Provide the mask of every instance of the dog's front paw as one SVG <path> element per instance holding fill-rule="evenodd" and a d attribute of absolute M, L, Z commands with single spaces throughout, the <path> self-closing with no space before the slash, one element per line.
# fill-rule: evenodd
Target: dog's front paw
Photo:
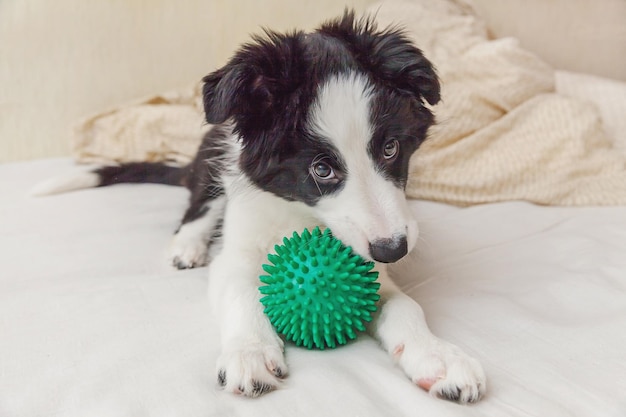
<path fill-rule="evenodd" d="M 275 389 L 280 385 L 281 381 L 287 374 L 287 369 L 282 350 L 279 346 L 259 344 L 245 345 L 233 350 L 227 350 L 222 353 L 217 363 L 217 383 L 227 391 L 251 397 L 257 397 Z"/>
<path fill-rule="evenodd" d="M 178 269 L 187 269 L 199 267 L 207 265 L 208 261 L 208 245 L 203 239 L 197 236 L 191 236 L 183 230 L 181 228 L 181 231 L 175 235 L 170 248 L 170 256 L 172 261 L 172 265 Z"/>
<path fill-rule="evenodd" d="M 469 356 L 454 345 L 440 340 L 436 339 L 426 344 L 415 341 L 410 341 L 397 345 L 391 353 L 394 358 L 414 383 L 434 396 L 464 404 L 477 402 L 484 394 L 486 389 L 486 377 L 481 365 L 473 358 Z"/>

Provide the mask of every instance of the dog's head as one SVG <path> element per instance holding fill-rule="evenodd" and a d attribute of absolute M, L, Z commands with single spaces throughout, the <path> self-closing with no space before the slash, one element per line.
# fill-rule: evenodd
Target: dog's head
<path fill-rule="evenodd" d="M 408 208 L 404 194 L 410 157 L 425 138 L 434 117 L 424 103 L 435 105 L 439 100 L 439 82 L 431 64 L 397 27 L 379 32 L 371 20 L 356 20 L 353 13 L 347 11 L 341 19 L 327 23 L 311 34 L 299 32 L 284 35 L 271 32 L 242 47 L 226 66 L 204 78 L 204 102 L 207 122 L 215 124 L 231 120 L 242 142 L 241 168 L 256 185 L 283 198 L 308 204 L 335 235 L 364 257 L 382 262 L 394 262 L 406 255 L 417 241 L 417 225 Z"/>

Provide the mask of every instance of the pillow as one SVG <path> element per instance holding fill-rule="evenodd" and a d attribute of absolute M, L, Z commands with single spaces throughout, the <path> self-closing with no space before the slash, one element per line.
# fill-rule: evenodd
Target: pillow
<path fill-rule="evenodd" d="M 522 49 L 517 41 L 511 38 L 489 40 L 485 24 L 462 2 L 440 0 L 386 1 L 374 7 L 380 24 L 399 22 L 408 28 L 410 35 L 438 69 L 442 82 L 442 102 L 435 107 L 438 123 L 431 131 L 431 137 L 415 155 L 411 163 L 411 174 L 407 192 L 410 197 L 463 205 L 513 200 L 524 200 L 547 205 L 593 205 L 626 204 L 626 157 L 613 149 L 611 141 L 604 131 L 599 113 L 591 103 L 555 93 L 554 71 L 536 56 Z"/>
<path fill-rule="evenodd" d="M 113 164 L 133 161 L 164 162 L 186 164 L 194 157 L 203 135 L 211 127 L 204 122 L 200 83 L 183 90 L 157 95 L 119 106 L 79 121 L 72 130 L 71 135 L 72 152 L 77 161 L 83 163 Z"/>
<path fill-rule="evenodd" d="M 610 79 L 587 74 L 574 73 L 566 71 L 556 71 L 556 90 L 563 95 L 589 100 L 596 106 L 599 111 L 606 131 L 613 143 L 614 147 L 626 155 L 626 117 L 626 83 Z"/>

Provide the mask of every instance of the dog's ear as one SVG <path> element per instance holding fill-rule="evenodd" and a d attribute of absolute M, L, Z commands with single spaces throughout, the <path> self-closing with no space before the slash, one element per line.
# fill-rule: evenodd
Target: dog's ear
<path fill-rule="evenodd" d="M 362 66 L 372 74 L 374 79 L 388 86 L 402 94 L 411 96 L 420 101 L 425 101 L 432 105 L 438 103 L 440 99 L 440 83 L 433 65 L 411 41 L 402 29 L 398 27 L 393 27 L 380 31 L 372 18 L 356 19 L 353 11 L 346 10 L 343 16 L 322 26 L 319 32 L 341 39 L 346 43 Z"/>
<path fill-rule="evenodd" d="M 239 126 L 254 122 L 257 127 L 270 121 L 271 111 L 281 105 L 297 86 L 304 75 L 300 67 L 302 51 L 299 41 L 300 33 L 281 35 L 266 30 L 266 37 L 255 37 L 254 42 L 243 46 L 224 67 L 204 77 L 203 96 L 205 113 L 207 122 L 214 124 L 222 123 L 232 117 Z"/>
<path fill-rule="evenodd" d="M 203 101 L 206 119 L 208 123 L 215 124 L 224 123 L 232 114 L 233 110 L 236 105 L 237 74 L 235 69 L 231 69 L 228 65 L 208 75 L 203 78 Z"/>
<path fill-rule="evenodd" d="M 387 81 L 401 93 L 411 95 L 420 100 L 424 100 L 433 106 L 440 101 L 440 83 L 433 66 L 423 53 L 408 40 L 402 31 L 394 29 L 383 32 L 373 43 L 372 41 L 370 62 L 373 68 L 375 75 Z"/>

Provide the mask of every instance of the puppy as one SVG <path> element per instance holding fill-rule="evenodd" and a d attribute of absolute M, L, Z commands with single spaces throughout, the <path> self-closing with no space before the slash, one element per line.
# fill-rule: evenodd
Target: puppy
<path fill-rule="evenodd" d="M 281 34 L 269 31 L 240 48 L 227 64 L 204 78 L 203 97 L 207 123 L 215 125 L 204 139 L 192 164 L 182 169 L 159 164 L 137 163 L 101 168 L 76 180 L 56 185 L 56 191 L 126 182 L 152 182 L 185 185 L 191 190 L 190 203 L 172 245 L 172 263 L 180 269 L 208 265 L 209 297 L 221 327 L 221 352 L 216 369 L 217 382 L 227 391 L 254 397 L 276 388 L 289 371 L 283 355 L 284 344 L 263 312 L 258 285 L 267 253 L 287 234 L 316 226 L 329 227 L 334 235 L 363 257 L 375 261 L 381 283 L 379 312 L 370 325 L 372 334 L 412 381 L 435 396 L 463 403 L 475 402 L 486 392 L 485 374 L 478 362 L 451 344 L 436 338 L 428 329 L 421 307 L 397 288 L 387 275 L 387 264 L 398 261 L 415 247 L 419 230 L 404 194 L 411 155 L 419 148 L 435 118 L 427 105 L 435 105 L 440 99 L 440 85 L 432 65 L 398 27 L 379 31 L 371 19 L 357 19 L 349 10 L 339 19 L 326 23 L 312 33 L 296 32 Z"/>

